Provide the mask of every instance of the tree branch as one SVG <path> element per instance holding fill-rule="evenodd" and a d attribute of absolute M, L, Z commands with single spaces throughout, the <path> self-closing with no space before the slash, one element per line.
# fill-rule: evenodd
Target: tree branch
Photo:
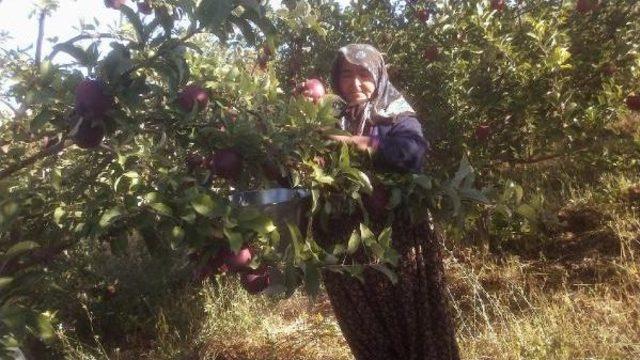
<path fill-rule="evenodd" d="M 36 44 L 35 63 L 36 68 L 39 69 L 41 64 L 42 45 L 44 34 L 44 26 L 47 13 L 46 9 L 43 9 L 40 14 L 39 21 L 38 35 Z"/>
<path fill-rule="evenodd" d="M 57 153 L 61 151 L 66 147 L 65 143 L 66 135 L 63 135 L 60 141 L 48 148 L 44 149 L 37 153 L 17 163 L 10 166 L 3 170 L 0 170 L 0 180 L 4 179 L 17 171 L 22 169 L 29 165 L 30 165 L 41 159 Z"/>

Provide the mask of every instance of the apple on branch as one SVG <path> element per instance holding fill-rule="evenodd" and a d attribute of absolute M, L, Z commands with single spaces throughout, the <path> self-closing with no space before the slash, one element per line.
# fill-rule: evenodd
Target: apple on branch
<path fill-rule="evenodd" d="M 263 266 L 254 270 L 252 269 L 241 274 L 241 279 L 240 277 L 241 284 L 245 290 L 251 294 L 257 294 L 263 291 L 269 286 L 270 282 L 270 278 L 267 266 Z"/>
<path fill-rule="evenodd" d="M 209 97 L 208 93 L 201 87 L 197 85 L 193 84 L 187 86 L 179 93 L 178 98 L 178 104 L 182 110 L 186 112 L 190 112 L 197 103 L 198 110 L 202 110 L 208 105 Z"/>
<path fill-rule="evenodd" d="M 105 135 L 105 129 L 104 122 L 100 119 L 86 118 L 82 117 L 74 128 L 71 133 L 76 145 L 83 149 L 94 148 L 100 145 Z"/>
<path fill-rule="evenodd" d="M 224 263 L 228 266 L 229 270 L 236 272 L 241 270 L 246 269 L 251 262 L 253 255 L 252 251 L 248 246 L 244 246 L 236 253 L 228 249 L 225 253 Z"/>
<path fill-rule="evenodd" d="M 107 111 L 113 108 L 114 104 L 114 97 L 107 93 L 107 85 L 102 80 L 84 79 L 75 87 L 75 110 L 81 115 L 91 117 L 103 117 Z"/>
<path fill-rule="evenodd" d="M 317 104 L 320 100 L 326 93 L 325 88 L 322 82 L 318 79 L 313 78 L 305 81 L 300 84 L 296 87 L 295 92 L 303 95 L 305 99 L 312 101 Z"/>
<path fill-rule="evenodd" d="M 241 154 L 233 148 L 227 148 L 216 151 L 205 160 L 205 165 L 212 173 L 228 180 L 238 181 L 243 167 L 243 159 Z"/>

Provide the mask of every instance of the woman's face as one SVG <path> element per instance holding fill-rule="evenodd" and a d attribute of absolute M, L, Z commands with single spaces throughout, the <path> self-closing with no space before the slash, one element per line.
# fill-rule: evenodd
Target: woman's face
<path fill-rule="evenodd" d="M 359 103 L 370 99 L 375 89 L 375 84 L 372 76 L 365 67 L 353 64 L 347 61 L 342 61 L 340 69 L 340 73 L 338 85 L 340 93 L 344 99 L 346 101 L 350 104 Z"/>

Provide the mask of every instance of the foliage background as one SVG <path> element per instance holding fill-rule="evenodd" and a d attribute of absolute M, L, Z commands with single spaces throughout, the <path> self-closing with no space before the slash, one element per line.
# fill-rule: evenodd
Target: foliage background
<path fill-rule="evenodd" d="M 248 236 L 260 244 L 266 260 L 287 261 L 269 250 L 273 240 L 269 224 L 254 216 L 225 212 L 224 197 L 232 186 L 239 189 L 273 186 L 261 168 L 267 157 L 296 183 L 317 186 L 319 177 L 330 174 L 337 188 L 355 195 L 366 191 L 367 183 L 349 181 L 348 171 L 340 167 L 342 152 L 309 135 L 312 129 L 332 122 L 330 103 L 315 107 L 290 96 L 293 80 L 314 76 L 326 79 L 335 48 L 351 42 L 368 42 L 385 52 L 391 79 L 419 111 L 425 132 L 435 149 L 425 170 L 431 181 L 444 187 L 460 173 L 459 160 L 465 156 L 476 171 L 462 176 L 492 201 L 489 205 L 469 206 L 457 222 L 445 211 L 438 219 L 447 229 L 448 268 L 461 348 L 467 358 L 632 358 L 640 353 L 636 251 L 638 243 L 638 114 L 625 105 L 627 96 L 640 90 L 638 45 L 640 5 L 632 0 L 603 1 L 592 11 L 579 12 L 574 1 L 507 1 L 504 10 L 493 11 L 488 1 L 373 1 L 354 4 L 343 11 L 332 1 L 284 2 L 285 8 L 263 13 L 254 1 L 242 2 L 248 10 L 228 13 L 231 1 L 156 1 L 153 17 L 139 17 L 134 10 L 121 9 L 128 23 L 101 41 L 117 40 L 108 54 L 98 54 L 94 40 L 60 43 L 55 49 L 75 56 L 75 66 L 58 66 L 48 57 L 6 50 L 0 58 L 2 80 L 14 83 L 7 97 L 19 107 L 0 122 L 0 172 L 38 153 L 37 160 L 17 172 L 0 176 L 0 331 L 4 346 L 18 346 L 32 356 L 175 358 L 179 356 L 245 358 L 268 352 L 272 358 L 350 358 L 321 291 L 319 301 L 305 309 L 306 296 L 299 294 L 282 302 L 248 297 L 229 276 L 212 276 L 202 289 L 191 281 L 194 266 L 187 254 L 224 240 L 237 244 Z M 87 151 L 63 141 L 72 126 L 75 85 L 85 76 L 79 68 L 106 79 L 119 104 L 110 114 L 107 138 L 101 148 Z M 206 154 L 231 146 L 242 149 L 245 167 L 238 183 L 215 177 L 210 188 L 188 185 L 207 179 L 207 170 L 189 171 L 183 162 L 188 153 Z M 194 82 L 211 89 L 209 106 L 201 112 L 182 113 L 173 103 L 182 86 Z M 299 268 L 327 260 L 327 254 L 313 252 L 296 256 Z M 59 147 L 42 154 L 43 137 L 60 137 Z M 328 157 L 327 174 L 311 163 L 316 154 Z M 366 167 L 364 159 L 347 152 L 355 168 Z M 431 18 L 423 23 L 415 13 L 427 8 Z M 447 210 L 456 210 L 455 196 L 442 203 Z M 54 11 L 56 2 L 44 2 L 42 11 Z M 320 337 L 335 347 L 308 341 Z M 314 277 L 298 273 L 307 284 Z"/>

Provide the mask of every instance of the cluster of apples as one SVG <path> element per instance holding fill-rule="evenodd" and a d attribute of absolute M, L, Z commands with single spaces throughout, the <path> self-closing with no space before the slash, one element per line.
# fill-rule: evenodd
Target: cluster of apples
<path fill-rule="evenodd" d="M 234 252 L 225 246 L 218 250 L 216 254 L 209 257 L 204 265 L 194 272 L 194 278 L 198 281 L 202 281 L 207 277 L 212 275 L 224 273 L 235 273 L 240 274 L 240 278 L 243 288 L 252 294 L 258 294 L 268 287 L 270 283 L 269 266 L 263 265 L 255 269 L 253 269 L 249 266 L 254 257 L 254 252 L 249 246 L 243 246 L 238 252 Z M 200 261 L 202 254 L 198 253 L 193 253 L 190 257 L 192 261 Z"/>

